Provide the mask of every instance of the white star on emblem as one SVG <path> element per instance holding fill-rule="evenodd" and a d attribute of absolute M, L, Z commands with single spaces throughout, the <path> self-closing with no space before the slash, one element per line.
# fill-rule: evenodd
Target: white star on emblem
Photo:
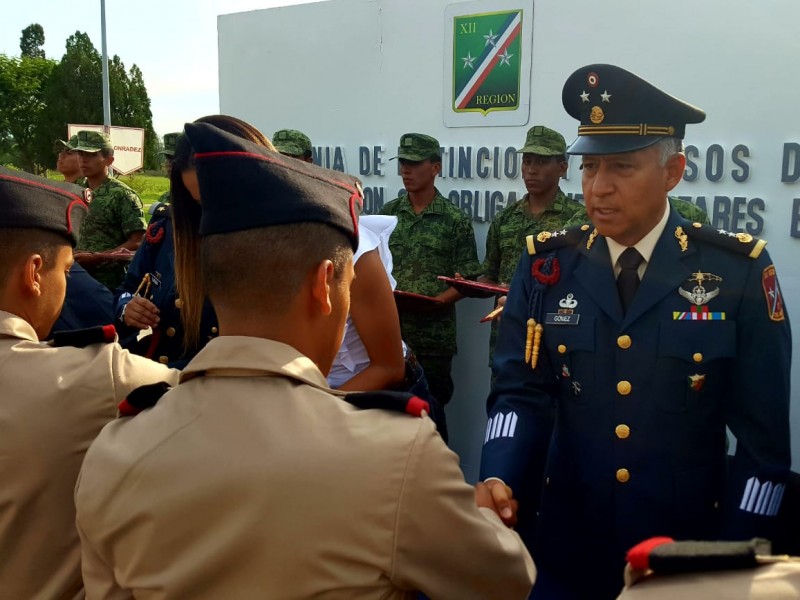
<path fill-rule="evenodd" d="M 718 233 L 724 235 L 728 233 L 727 231 L 723 229 L 719 229 L 718 232 Z"/>
<path fill-rule="evenodd" d="M 602 101 L 602 102 L 606 102 L 610 103 L 611 94 L 609 94 L 605 89 L 604 93 L 600 94 Z"/>
<path fill-rule="evenodd" d="M 583 102 L 587 103 L 590 102 L 589 95 L 585 90 L 580 94 L 580 96 Z"/>
<path fill-rule="evenodd" d="M 567 232 L 566 229 L 563 229 L 559 232 L 561 236 L 566 235 Z"/>
<path fill-rule="evenodd" d="M 561 234 L 557 231 L 556 231 L 552 233 L 551 237 L 554 238 L 559 236 Z"/>
<path fill-rule="evenodd" d="M 475 69 L 473 63 L 476 59 L 478 57 L 472 57 L 470 52 L 468 52 L 467 56 L 460 59 L 464 61 L 464 69 L 469 68 Z"/>
<path fill-rule="evenodd" d="M 736 237 L 736 233 L 734 232 L 729 232 L 726 234 L 730 237 Z"/>
<path fill-rule="evenodd" d="M 489 45 L 495 46 L 496 42 L 495 41 L 498 36 L 499 38 L 499 34 L 493 34 L 493 32 L 490 28 L 489 34 L 483 36 L 486 41 L 485 46 L 485 47 Z"/>
<path fill-rule="evenodd" d="M 500 64 L 506 64 L 510 66 L 510 60 L 513 56 L 513 54 L 509 54 L 507 49 L 506 49 L 503 54 L 499 55 L 500 60 Z"/>

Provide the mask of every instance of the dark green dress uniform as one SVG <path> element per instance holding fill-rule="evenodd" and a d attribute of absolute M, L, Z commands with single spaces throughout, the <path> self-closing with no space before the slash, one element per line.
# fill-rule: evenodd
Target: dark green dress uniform
<path fill-rule="evenodd" d="M 775 269 L 761 239 L 684 220 L 672 207 L 629 308 L 624 312 L 606 239 L 590 225 L 529 238 L 511 285 L 494 357 L 496 382 L 488 401 L 489 415 L 480 476 L 501 478 L 519 494 L 521 523 L 536 518 L 535 532 L 527 538 L 539 571 L 532 598 L 614 599 L 621 589 L 625 552 L 640 541 L 655 536 L 707 540 L 770 537 L 783 496 L 790 465 L 789 400 L 791 333 Z M 564 87 L 564 106 L 583 120 L 578 139 L 569 150 L 581 154 L 615 154 L 647 147 L 667 135 L 682 138 L 684 124 L 703 120 L 704 114 L 621 69 L 608 65 L 590 65 L 575 72 Z M 543 325 L 543 334 L 529 346 L 528 319 Z M 737 439 L 735 456 L 726 456 L 726 426 Z M 615 106 L 600 99 L 605 96 L 619 103 Z"/>

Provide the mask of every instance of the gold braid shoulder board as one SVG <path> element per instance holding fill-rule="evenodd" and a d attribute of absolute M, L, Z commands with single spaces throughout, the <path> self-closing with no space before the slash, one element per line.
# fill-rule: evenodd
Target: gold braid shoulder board
<path fill-rule="evenodd" d="M 593 228 L 589 225 L 585 224 L 551 232 L 545 231 L 532 235 L 526 236 L 526 244 L 529 255 L 537 255 L 564 247 L 578 245 L 582 240 L 588 236 Z"/>
<path fill-rule="evenodd" d="M 736 233 L 716 228 L 710 225 L 702 224 L 698 222 L 694 222 L 688 227 L 684 226 L 684 230 L 690 239 L 698 239 L 721 247 L 735 253 L 747 256 L 753 259 L 757 259 L 764 249 L 767 244 L 766 240 L 756 238 L 747 233 Z"/>

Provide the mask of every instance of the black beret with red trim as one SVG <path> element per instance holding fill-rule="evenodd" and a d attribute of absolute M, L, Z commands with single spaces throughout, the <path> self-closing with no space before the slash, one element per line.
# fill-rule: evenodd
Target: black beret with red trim
<path fill-rule="evenodd" d="M 15 171 L 0 166 L 0 228 L 34 228 L 52 231 L 63 235 L 74 247 L 77 243 L 80 227 L 88 211 L 87 202 L 91 199 L 90 191 L 76 185 L 53 181 L 21 171 Z"/>
<path fill-rule="evenodd" d="M 185 125 L 185 132 L 195 152 L 195 160 L 202 202 L 201 236 L 272 226 L 309 222 L 322 223 L 338 229 L 350 239 L 354 252 L 358 244 L 358 216 L 362 199 L 361 181 L 353 177 L 290 158 L 223 131 L 207 123 L 195 123 Z"/>

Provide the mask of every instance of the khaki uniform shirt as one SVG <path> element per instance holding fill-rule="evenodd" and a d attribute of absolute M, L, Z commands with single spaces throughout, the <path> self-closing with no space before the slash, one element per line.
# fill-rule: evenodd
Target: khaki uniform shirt
<path fill-rule="evenodd" d="M 0 311 L 0 505 L 0 598 L 9 600 L 78 598 L 83 596 L 80 568 L 79 540 L 75 527 L 74 488 L 84 453 L 101 428 L 115 417 L 117 404 L 134 388 L 160 381 L 177 382 L 177 372 L 122 350 L 117 344 L 93 345 L 86 348 L 52 347 L 38 341 L 35 331 L 27 322 L 13 314 Z"/>
<path fill-rule="evenodd" d="M 337 598 L 352 600 L 414 598 L 418 588 L 433 598 L 484 599 L 526 599 L 534 577 L 533 563 L 515 531 L 506 528 L 490 510 L 476 508 L 473 488 L 465 483 L 456 457 L 439 438 L 430 419 L 379 410 L 359 410 L 331 392 L 323 375 L 308 358 L 280 342 L 248 337 L 223 337 L 212 340 L 188 365 L 177 388 L 165 395 L 153 409 L 106 427 L 88 453 L 76 492 L 77 518 L 83 549 L 83 572 L 88 596 L 97 600 L 116 598 L 268 599 Z"/>

